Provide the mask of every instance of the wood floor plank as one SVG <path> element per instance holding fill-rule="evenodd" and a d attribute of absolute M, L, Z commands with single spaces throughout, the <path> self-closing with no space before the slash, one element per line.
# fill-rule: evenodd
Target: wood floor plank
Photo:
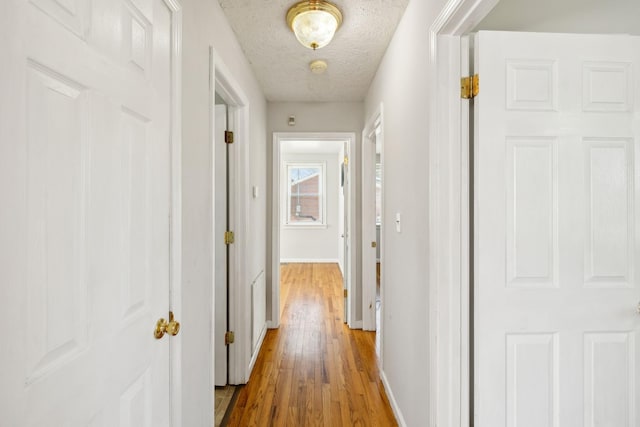
<path fill-rule="evenodd" d="M 268 331 L 248 384 L 241 390 L 228 422 L 229 426 L 374 426 L 384 427 L 397 425 L 379 375 L 375 350 L 375 333 L 349 329 L 343 322 L 343 292 L 342 277 L 337 264 L 282 264 L 281 269 L 281 325 L 279 329 Z"/>

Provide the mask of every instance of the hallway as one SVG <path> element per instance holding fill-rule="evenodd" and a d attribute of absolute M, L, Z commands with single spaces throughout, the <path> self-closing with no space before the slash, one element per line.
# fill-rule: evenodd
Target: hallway
<path fill-rule="evenodd" d="M 337 264 L 282 264 L 281 269 L 282 321 L 279 329 L 268 331 L 249 382 L 241 391 L 229 420 L 228 426 L 302 426 L 323 425 L 346 426 L 394 426 L 396 423 L 379 375 L 374 345 L 376 333 L 349 329 L 343 322 L 343 298 L 341 274 Z"/>

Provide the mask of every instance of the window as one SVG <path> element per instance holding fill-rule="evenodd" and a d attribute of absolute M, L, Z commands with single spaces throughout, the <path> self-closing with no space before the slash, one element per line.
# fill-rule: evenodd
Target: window
<path fill-rule="evenodd" d="M 325 165 L 322 163 L 287 163 L 286 166 L 288 188 L 286 224 L 291 225 L 325 225 L 325 200 L 324 193 Z"/>

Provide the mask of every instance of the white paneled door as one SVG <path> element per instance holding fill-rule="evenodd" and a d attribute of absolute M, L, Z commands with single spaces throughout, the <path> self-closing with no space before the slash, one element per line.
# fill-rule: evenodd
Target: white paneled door
<path fill-rule="evenodd" d="M 380 131 L 377 125 L 370 135 L 363 135 L 362 156 L 362 191 L 361 195 L 362 209 L 362 255 L 363 325 L 363 330 L 376 331 L 376 317 L 377 255 L 376 216 L 376 140 Z"/>
<path fill-rule="evenodd" d="M 0 350 L 0 426 L 170 426 L 170 337 L 156 340 L 153 332 L 158 318 L 168 318 L 170 286 L 177 293 L 180 287 L 170 279 L 175 266 L 171 246 L 172 173 L 172 130 L 176 120 L 172 109 L 173 60 L 179 38 L 175 37 L 176 3 L 157 0 L 7 0 L 2 3 L 1 27 L 0 110 L 0 306 L 5 325 Z"/>
<path fill-rule="evenodd" d="M 640 37 L 480 32 L 475 39 L 475 71 L 480 77 L 480 93 L 475 100 L 475 165 L 474 176 L 475 222 L 474 238 L 475 346 L 475 425 L 479 427 L 637 427 L 640 422 L 640 276 L 640 176 L 638 165 L 640 146 Z"/>

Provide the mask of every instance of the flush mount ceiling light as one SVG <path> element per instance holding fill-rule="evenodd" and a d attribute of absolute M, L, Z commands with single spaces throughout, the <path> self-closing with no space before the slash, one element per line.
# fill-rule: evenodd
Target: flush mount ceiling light
<path fill-rule="evenodd" d="M 339 9 L 334 5 L 323 0 L 308 0 L 297 3 L 288 10 L 286 18 L 287 23 L 296 36 L 299 42 L 306 47 L 315 50 L 326 46 L 332 39 L 336 31 L 340 26 L 342 22 L 342 15 Z"/>
<path fill-rule="evenodd" d="M 328 64 L 323 60 L 314 60 L 316 61 L 312 61 L 309 65 L 311 71 L 315 74 L 321 74 L 325 72 L 328 66 Z"/>

